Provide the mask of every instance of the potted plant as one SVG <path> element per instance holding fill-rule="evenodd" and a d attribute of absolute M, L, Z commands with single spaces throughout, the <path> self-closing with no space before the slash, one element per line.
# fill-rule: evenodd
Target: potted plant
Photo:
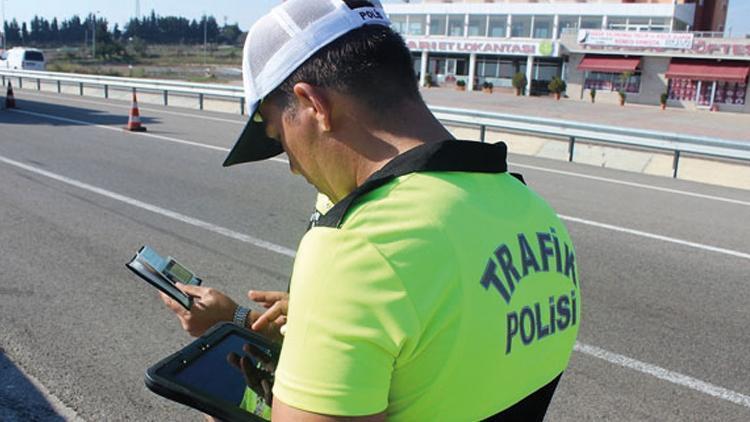
<path fill-rule="evenodd" d="M 459 91 L 464 91 L 466 88 L 466 83 L 464 80 L 460 79 L 456 81 L 456 86 Z"/>
<path fill-rule="evenodd" d="M 548 87 L 549 91 L 554 94 L 555 98 L 559 101 L 561 96 L 561 93 L 566 91 L 566 82 L 556 76 L 549 82 Z"/>
<path fill-rule="evenodd" d="M 626 97 L 627 99 L 627 95 L 624 90 L 619 90 L 621 91 L 618 91 L 620 101 L 620 105 L 623 106 L 625 105 Z"/>
<path fill-rule="evenodd" d="M 591 87 L 590 92 L 591 103 L 595 103 L 596 91 L 597 93 L 596 88 L 592 88 Z"/>
<path fill-rule="evenodd" d="M 493 93 L 494 86 L 492 82 L 486 81 L 482 83 L 482 91 L 489 94 Z"/>
<path fill-rule="evenodd" d="M 521 72 L 518 72 L 512 76 L 512 86 L 515 88 L 516 96 L 520 96 L 523 91 L 527 85 L 528 82 L 525 74 Z"/>
<path fill-rule="evenodd" d="M 660 101 L 661 109 L 664 110 L 666 109 L 668 98 L 668 93 L 665 92 L 660 95 Z"/>
<path fill-rule="evenodd" d="M 434 86 L 434 83 L 432 75 L 429 73 L 428 73 L 425 75 L 424 86 L 428 88 Z"/>

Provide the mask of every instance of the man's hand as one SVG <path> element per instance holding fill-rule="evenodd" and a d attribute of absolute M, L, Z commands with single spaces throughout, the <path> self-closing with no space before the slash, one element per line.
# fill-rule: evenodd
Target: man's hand
<path fill-rule="evenodd" d="M 263 332 L 269 330 L 276 331 L 286 324 L 286 316 L 289 309 L 289 294 L 284 292 L 264 292 L 252 290 L 247 293 L 247 297 L 254 302 L 261 304 L 267 310 L 259 317 L 254 319 L 252 327 L 253 331 Z"/>
<path fill-rule="evenodd" d="M 259 397 L 263 398 L 267 405 L 271 406 L 273 402 L 272 388 L 276 366 L 274 362 L 261 350 L 252 344 L 244 344 L 243 349 L 244 353 L 253 357 L 260 365 L 254 366 L 248 356 L 240 356 L 232 352 L 226 357 L 229 363 L 242 373 L 247 386 L 255 392 Z"/>
<path fill-rule="evenodd" d="M 223 321 L 230 322 L 233 320 L 234 313 L 238 305 L 232 299 L 215 289 L 197 286 L 187 285 L 178 282 L 176 285 L 182 291 L 193 297 L 193 303 L 190 310 L 187 310 L 163 293 L 160 293 L 162 299 L 167 307 L 171 309 L 177 316 L 181 323 L 184 330 L 194 337 L 199 337 L 209 329 L 216 324 Z"/>

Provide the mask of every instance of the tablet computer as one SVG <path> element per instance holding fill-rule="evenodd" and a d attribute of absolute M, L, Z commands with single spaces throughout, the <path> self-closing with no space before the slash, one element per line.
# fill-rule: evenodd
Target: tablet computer
<path fill-rule="evenodd" d="M 187 346 L 149 368 L 146 373 L 145 380 L 146 386 L 155 393 L 169 399 L 186 405 L 223 420 L 230 421 L 265 421 L 261 414 L 270 419 L 270 408 L 249 389 L 240 370 L 229 363 L 228 356 L 232 352 L 240 356 L 248 356 L 254 364 L 255 360 L 243 351 L 243 346 L 247 343 L 251 343 L 261 350 L 276 363 L 280 352 L 280 346 L 257 334 L 231 323 L 220 323 Z"/>
<path fill-rule="evenodd" d="M 147 246 L 143 246 L 138 251 L 133 259 L 125 266 L 149 283 L 172 298 L 179 303 L 185 308 L 189 310 L 192 305 L 192 298 L 181 290 L 176 287 L 175 282 L 192 285 L 200 285 L 203 281 L 194 275 L 191 271 L 171 257 L 164 258 L 153 249 Z"/>

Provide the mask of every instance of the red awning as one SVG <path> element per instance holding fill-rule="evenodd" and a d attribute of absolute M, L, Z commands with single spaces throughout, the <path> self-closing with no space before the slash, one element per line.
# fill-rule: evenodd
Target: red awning
<path fill-rule="evenodd" d="M 739 82 L 744 82 L 747 78 L 750 71 L 750 63 L 744 62 L 693 60 L 679 60 L 673 59 L 670 63 L 665 77 L 672 79 L 684 79 L 714 81 Z"/>
<path fill-rule="evenodd" d="M 581 62 L 578 66 L 578 70 L 617 73 L 628 71 L 634 72 L 639 66 L 641 59 L 640 57 L 604 56 L 592 55 L 585 55 Z"/>

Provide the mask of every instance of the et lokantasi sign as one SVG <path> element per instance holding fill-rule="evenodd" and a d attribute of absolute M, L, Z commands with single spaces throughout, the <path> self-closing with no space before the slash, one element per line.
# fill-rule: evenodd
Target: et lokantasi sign
<path fill-rule="evenodd" d="M 471 53 L 497 55 L 542 56 L 557 56 L 557 44 L 550 41 L 506 41 L 468 40 L 428 37 L 430 38 L 419 38 L 407 37 L 405 41 L 410 50 L 415 51 L 422 51 L 448 53 Z"/>
<path fill-rule="evenodd" d="M 693 45 L 694 37 L 692 33 L 643 32 L 633 31 L 591 30 L 587 29 L 578 31 L 578 43 L 586 45 L 627 47 L 660 48 L 685 49 L 691 49 Z"/>

